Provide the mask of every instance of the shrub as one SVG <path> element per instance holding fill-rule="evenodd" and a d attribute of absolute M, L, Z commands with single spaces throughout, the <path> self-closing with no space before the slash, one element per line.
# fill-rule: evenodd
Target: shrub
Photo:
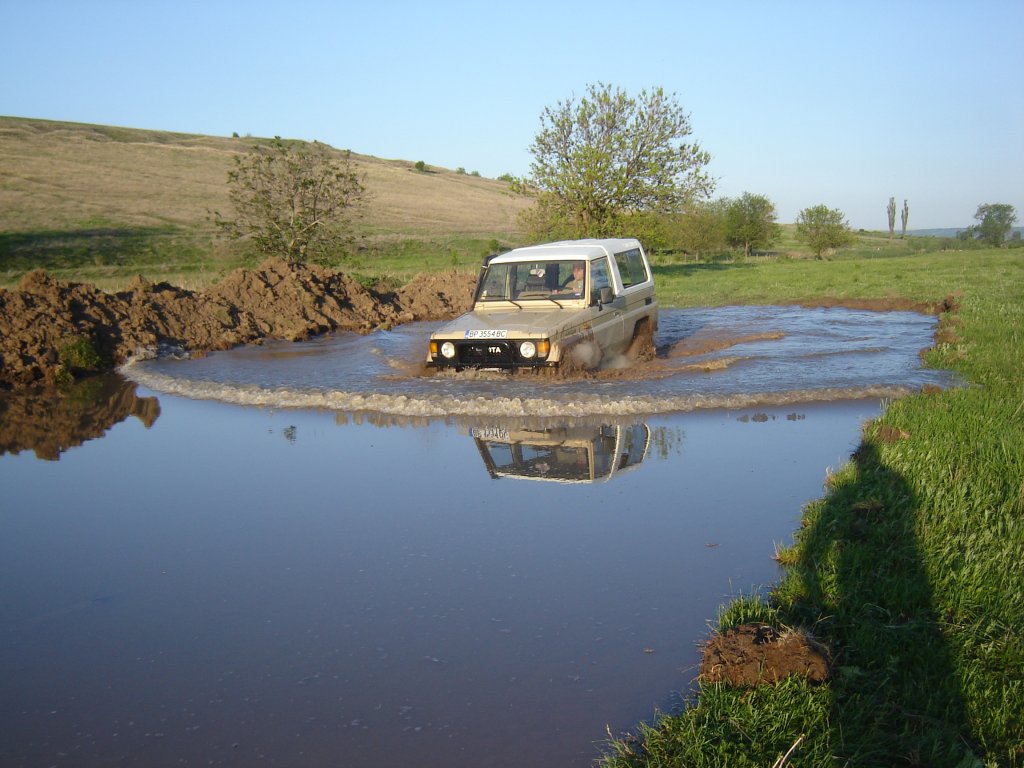
<path fill-rule="evenodd" d="M 106 361 L 98 349 L 93 339 L 84 335 L 76 335 L 64 339 L 57 348 L 59 364 L 54 375 L 58 384 L 70 384 L 77 375 L 95 373 L 106 367 Z"/>
<path fill-rule="evenodd" d="M 59 358 L 62 365 L 72 370 L 87 371 L 91 372 L 99 370 L 103 365 L 103 358 L 92 339 L 83 335 L 78 335 L 69 338 L 62 342 L 58 349 Z"/>

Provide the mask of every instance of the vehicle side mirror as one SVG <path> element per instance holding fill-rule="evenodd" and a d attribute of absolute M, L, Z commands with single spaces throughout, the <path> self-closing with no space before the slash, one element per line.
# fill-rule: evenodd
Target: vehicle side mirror
<path fill-rule="evenodd" d="M 606 287 L 599 288 L 598 297 L 598 303 L 602 305 L 613 302 L 614 296 L 611 287 Z"/>

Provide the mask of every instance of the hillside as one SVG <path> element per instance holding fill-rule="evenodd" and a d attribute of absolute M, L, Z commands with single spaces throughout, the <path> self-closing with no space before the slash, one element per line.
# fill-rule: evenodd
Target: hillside
<path fill-rule="evenodd" d="M 186 263 L 224 257 L 223 246 L 213 243 L 209 211 L 229 211 L 226 179 L 234 155 L 247 151 L 257 139 L 216 137 L 0 116 L 0 281 L 6 282 L 36 261 L 47 267 L 101 266 L 127 258 L 137 263 Z M 445 255 L 469 241 L 516 240 L 516 216 L 529 202 L 511 193 L 505 183 L 428 166 L 427 172 L 416 171 L 413 162 L 353 154 L 359 171 L 364 174 L 370 202 L 358 228 L 370 249 L 407 248 L 410 240 L 420 248 L 438 247 Z"/>

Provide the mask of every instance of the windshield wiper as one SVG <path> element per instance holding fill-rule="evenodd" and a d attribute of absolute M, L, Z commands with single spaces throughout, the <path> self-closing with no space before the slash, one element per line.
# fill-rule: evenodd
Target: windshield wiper
<path fill-rule="evenodd" d="M 564 309 L 565 308 L 563 304 L 559 301 L 551 296 L 547 296 L 546 299 L 556 304 L 560 309 Z"/>

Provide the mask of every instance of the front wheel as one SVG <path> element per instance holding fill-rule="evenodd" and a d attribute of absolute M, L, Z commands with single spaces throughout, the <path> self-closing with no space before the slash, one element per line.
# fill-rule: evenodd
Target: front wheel
<path fill-rule="evenodd" d="M 627 358 L 636 361 L 646 361 L 654 359 L 655 355 L 654 334 L 653 326 L 649 319 L 644 318 L 635 325 L 632 339 L 626 351 Z"/>

